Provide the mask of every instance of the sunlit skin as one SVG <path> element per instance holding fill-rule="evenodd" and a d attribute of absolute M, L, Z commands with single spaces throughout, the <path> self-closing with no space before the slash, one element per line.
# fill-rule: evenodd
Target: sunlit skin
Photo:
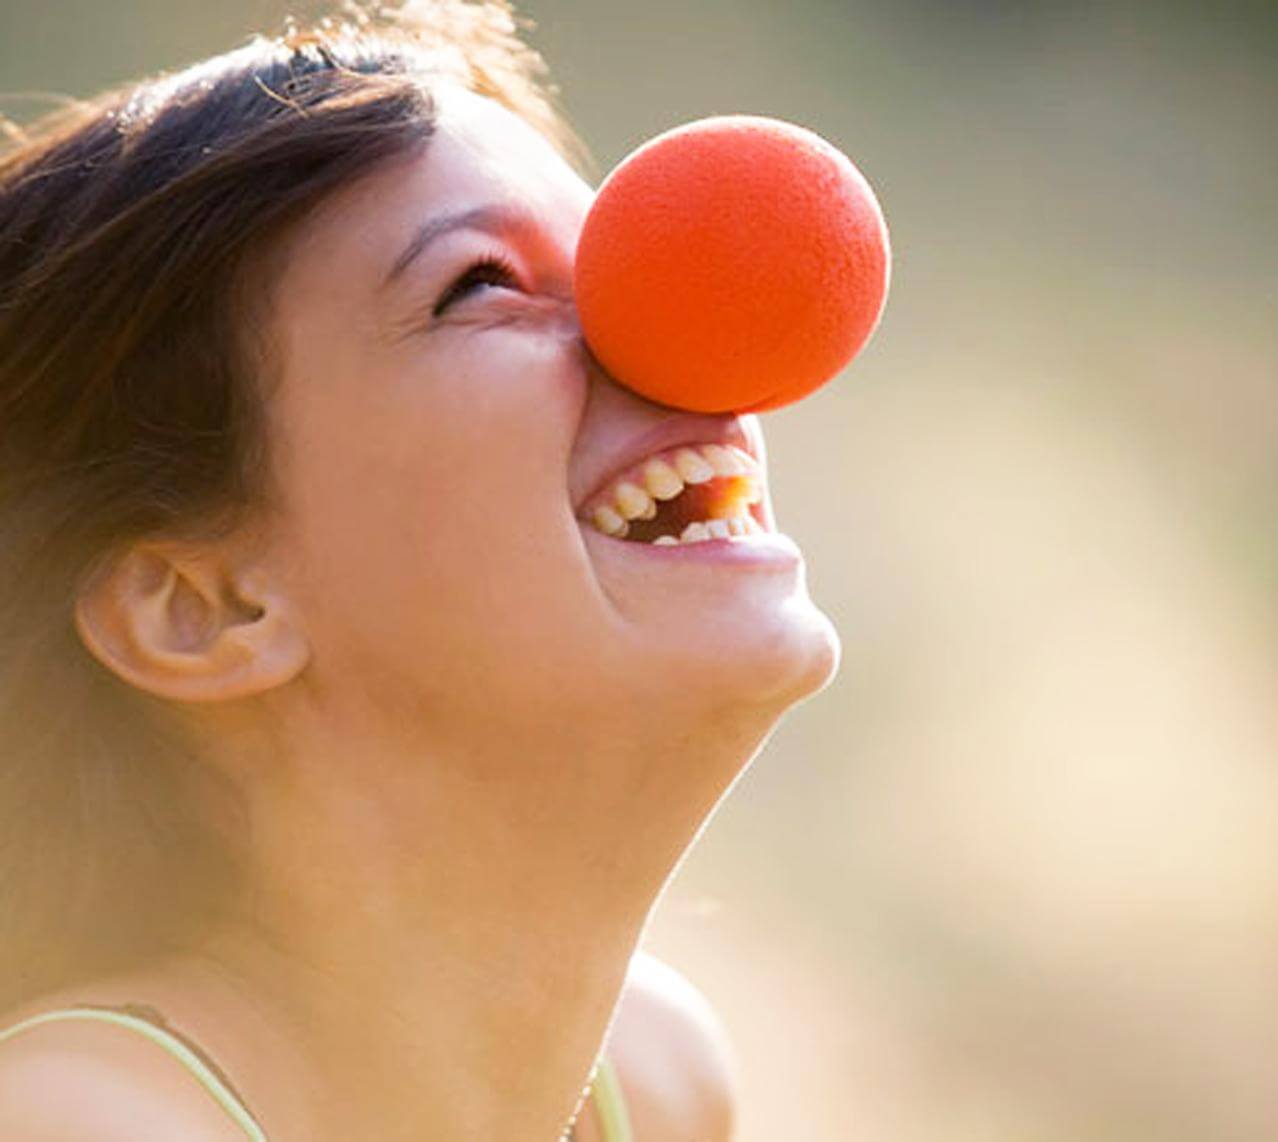
<path fill-rule="evenodd" d="M 646 435 L 677 419 L 692 441 L 735 430 L 761 461 L 764 443 L 757 418 L 687 414 L 650 403 L 612 381 L 583 347 L 571 292 L 574 245 L 593 192 L 540 134 L 494 101 L 446 87 L 431 142 L 324 201 L 284 249 L 268 320 L 279 376 L 269 406 L 277 507 L 221 542 L 141 544 L 82 598 L 76 620 L 93 652 L 136 686 L 167 699 L 251 807 L 251 906 L 210 945 L 114 987 L 169 1010 L 231 1073 L 273 1142 L 503 1138 L 552 1141 L 572 1112 L 615 1010 L 630 960 L 658 895 L 699 828 L 788 708 L 827 684 L 838 665 L 834 628 L 808 597 L 799 558 L 725 562 L 677 548 L 647 549 L 598 534 L 574 512 Z M 491 203 L 520 208 L 529 224 L 497 234 L 455 230 L 435 240 L 387 284 L 388 271 L 427 219 Z M 513 280 L 475 284 L 438 317 L 431 311 L 474 261 L 497 252 L 513 265 Z M 692 1138 L 666 1125 L 639 1135 L 646 1142 Z"/>

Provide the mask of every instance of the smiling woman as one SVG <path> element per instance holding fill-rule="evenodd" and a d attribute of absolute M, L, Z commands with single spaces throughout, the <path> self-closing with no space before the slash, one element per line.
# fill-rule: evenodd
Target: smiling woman
<path fill-rule="evenodd" d="M 553 1139 L 583 1108 L 582 1085 L 595 1074 L 594 1113 L 581 1119 L 582 1138 L 723 1139 L 731 1132 L 730 1067 L 721 1032 L 702 1000 L 671 972 L 636 970 L 635 947 L 665 883 L 710 813 L 789 707 L 827 683 L 838 663 L 838 639 L 807 593 L 798 549 L 776 534 L 757 419 L 673 413 L 618 386 L 583 344 L 571 290 L 575 242 L 592 199 L 577 143 L 505 4 L 442 0 L 252 43 L 183 72 L 103 96 L 41 125 L 0 161 L 0 490 L 0 882 L 7 919 L 0 968 L 0 1135 L 6 1138 L 228 1138 L 228 1114 L 246 1135 L 274 1139 Z M 663 527 L 708 508 L 739 543 L 636 543 L 647 508 Z M 215 1097 L 207 1098 L 157 1045 L 187 1063 Z M 615 507 L 634 536 L 598 526 Z"/>

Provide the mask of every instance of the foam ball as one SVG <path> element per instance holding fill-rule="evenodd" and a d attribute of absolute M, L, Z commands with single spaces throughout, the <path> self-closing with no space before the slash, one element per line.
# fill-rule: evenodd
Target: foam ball
<path fill-rule="evenodd" d="M 886 299 L 890 266 L 887 226 L 871 187 L 848 157 L 817 134 L 794 124 L 762 116 L 730 115 L 697 120 L 656 136 L 629 155 L 604 180 L 583 224 L 576 253 L 574 286 L 583 334 L 594 355 L 617 380 L 654 402 L 702 412 L 762 412 L 793 403 L 830 381 L 863 347 L 878 323 Z"/>

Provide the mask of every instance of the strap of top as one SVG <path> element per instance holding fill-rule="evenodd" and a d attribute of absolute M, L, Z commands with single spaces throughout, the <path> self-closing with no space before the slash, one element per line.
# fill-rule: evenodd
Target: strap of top
<path fill-rule="evenodd" d="M 224 1110 L 252 1142 L 267 1142 L 265 1134 L 243 1105 L 231 1092 L 226 1085 L 201 1058 L 174 1034 L 143 1018 L 118 1011 L 93 1008 L 66 1008 L 36 1015 L 21 1021 L 0 1033 L 0 1043 L 25 1029 L 49 1022 L 72 1018 L 92 1018 L 132 1029 L 144 1035 L 173 1055 L 191 1071 Z"/>
<path fill-rule="evenodd" d="M 600 1126 L 603 1142 L 633 1142 L 633 1132 L 618 1075 L 614 1066 L 606 1056 L 600 1056 L 591 1090 L 593 1102 Z"/>
<path fill-rule="evenodd" d="M 191 1071 L 251 1142 L 267 1142 L 265 1134 L 243 1104 L 206 1062 L 174 1033 L 147 1019 L 121 1011 L 89 1007 L 73 1007 L 37 1014 L 0 1031 L 0 1044 L 25 1029 L 46 1023 L 73 1018 L 92 1018 L 136 1030 L 169 1052 Z M 614 1067 L 605 1055 L 599 1057 L 592 1086 L 592 1100 L 599 1121 L 603 1142 L 635 1142 L 619 1078 Z"/>

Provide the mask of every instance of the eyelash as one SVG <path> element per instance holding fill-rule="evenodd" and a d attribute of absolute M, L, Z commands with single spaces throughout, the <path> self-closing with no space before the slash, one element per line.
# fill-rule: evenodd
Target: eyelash
<path fill-rule="evenodd" d="M 471 264 L 466 270 L 445 292 L 433 309 L 432 316 L 439 317 L 453 304 L 469 294 L 468 286 L 472 283 L 485 282 L 492 285 L 518 283 L 515 267 L 503 256 L 495 253 L 486 256 Z"/>

